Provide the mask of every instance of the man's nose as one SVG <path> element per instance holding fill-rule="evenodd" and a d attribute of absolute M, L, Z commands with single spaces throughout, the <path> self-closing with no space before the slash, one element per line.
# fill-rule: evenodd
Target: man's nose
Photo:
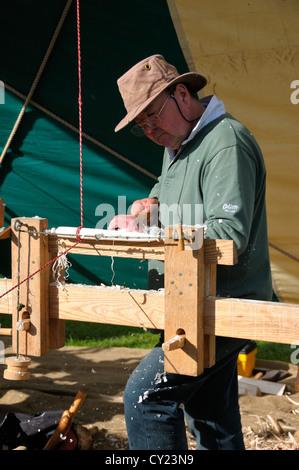
<path fill-rule="evenodd" d="M 144 131 L 146 135 L 148 135 L 152 134 L 152 133 L 158 126 L 155 124 L 151 123 L 150 125 L 145 124 L 144 127 Z"/>

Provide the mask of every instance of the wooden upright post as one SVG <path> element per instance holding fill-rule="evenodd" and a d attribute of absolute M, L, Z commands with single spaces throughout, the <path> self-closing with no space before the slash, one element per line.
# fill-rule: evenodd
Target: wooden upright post
<path fill-rule="evenodd" d="M 60 319 L 55 319 L 50 317 L 50 303 L 49 305 L 49 349 L 59 349 L 65 345 L 65 321 Z M 55 259 L 59 253 L 58 252 L 58 247 L 56 243 L 55 247 L 55 251 L 50 249 L 50 243 L 49 245 L 49 255 L 51 260 Z M 59 274 L 61 275 L 63 281 L 65 273 L 65 269 L 63 268 Z M 52 269 L 50 275 L 50 283 L 54 282 Z M 48 301 L 50 302 L 50 296 Z"/>
<path fill-rule="evenodd" d="M 195 242 L 193 247 L 186 245 L 184 250 L 179 250 L 177 241 L 171 239 L 171 234 L 165 235 L 170 237 L 165 243 L 165 342 L 166 342 L 177 336 L 185 336 L 184 346 L 174 350 L 164 350 L 164 367 L 166 372 L 196 376 L 201 374 L 204 369 L 204 303 L 205 285 L 203 229 L 199 228 L 194 230 L 194 235 Z"/>
<path fill-rule="evenodd" d="M 211 367 L 215 364 L 216 360 L 216 336 L 213 334 L 204 334 L 204 362 L 205 368 Z M 204 269 L 205 267 L 205 285 L 204 290 L 205 288 L 204 297 L 206 298 L 210 296 L 216 296 L 216 276 L 217 264 L 205 264 Z"/>
<path fill-rule="evenodd" d="M 12 294 L 13 350 L 16 354 L 24 355 L 41 356 L 49 352 L 49 300 L 48 296 L 49 288 L 49 266 L 43 269 L 33 276 L 31 276 L 49 261 L 48 244 L 48 237 L 41 234 L 48 226 L 47 219 L 36 218 L 24 218 L 12 219 L 12 285 L 14 286 L 21 282 L 23 283 L 13 290 Z M 28 330 L 21 331 L 17 329 L 17 322 L 25 317 L 30 318 L 30 326 Z"/>

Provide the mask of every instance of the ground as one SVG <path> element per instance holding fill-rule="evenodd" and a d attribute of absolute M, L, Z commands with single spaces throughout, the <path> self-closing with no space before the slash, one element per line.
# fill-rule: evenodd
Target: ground
<path fill-rule="evenodd" d="M 31 378 L 25 381 L 10 381 L 3 378 L 4 365 L 0 365 L 0 423 L 9 411 L 33 414 L 52 409 L 68 409 L 78 390 L 83 389 L 87 391 L 87 396 L 75 419 L 76 424 L 96 431 L 93 437 L 92 450 L 127 450 L 128 446 L 122 400 L 123 391 L 128 377 L 139 361 L 149 351 L 144 349 L 112 348 L 65 347 L 58 350 L 51 350 L 49 354 L 40 358 L 33 358 L 30 366 Z M 295 392 L 294 383 L 298 368 L 291 364 L 262 362 L 260 366 L 288 370 L 291 375 L 283 381 L 287 386 L 286 393 L 282 396 L 267 395 L 261 396 L 239 396 L 245 444 L 247 449 L 270 449 L 299 450 L 299 440 L 294 429 L 299 429 L 299 392 Z M 287 430 L 279 435 L 275 433 L 268 419 L 268 415 L 291 428 L 291 432 Z M 8 340 L 2 337 L 7 347 L 5 351 L 6 356 L 13 355 Z M 190 449 L 197 449 L 194 440 L 188 432 Z"/>

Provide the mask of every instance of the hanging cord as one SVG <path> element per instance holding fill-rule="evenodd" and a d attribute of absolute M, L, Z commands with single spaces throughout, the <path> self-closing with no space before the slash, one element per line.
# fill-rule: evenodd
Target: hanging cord
<path fill-rule="evenodd" d="M 291 254 L 284 250 L 269 242 L 268 244 L 269 246 L 270 247 L 276 250 L 282 254 L 288 257 L 294 261 L 297 262 L 299 262 L 299 258 Z"/>
<path fill-rule="evenodd" d="M 78 108 L 79 116 L 79 142 L 80 164 L 80 204 L 81 224 L 79 228 L 78 226 L 77 233 L 77 239 L 80 240 L 79 233 L 83 225 L 83 169 L 82 146 L 82 104 L 81 81 L 81 50 L 80 27 L 80 7 L 79 9 L 80 0 L 77 0 L 77 34 L 78 56 L 78 100 L 79 110 Z"/>

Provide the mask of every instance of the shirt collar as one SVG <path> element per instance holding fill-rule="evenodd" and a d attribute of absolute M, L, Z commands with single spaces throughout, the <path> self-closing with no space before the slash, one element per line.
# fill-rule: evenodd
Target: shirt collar
<path fill-rule="evenodd" d="M 181 144 L 184 145 L 193 139 L 196 134 L 204 127 L 211 122 L 226 112 L 225 108 L 224 103 L 220 100 L 214 95 L 210 95 L 199 100 L 201 104 L 207 108 L 202 115 L 200 119 L 186 140 Z M 175 156 L 175 152 L 171 149 L 167 148 L 169 155 L 171 161 Z"/>

